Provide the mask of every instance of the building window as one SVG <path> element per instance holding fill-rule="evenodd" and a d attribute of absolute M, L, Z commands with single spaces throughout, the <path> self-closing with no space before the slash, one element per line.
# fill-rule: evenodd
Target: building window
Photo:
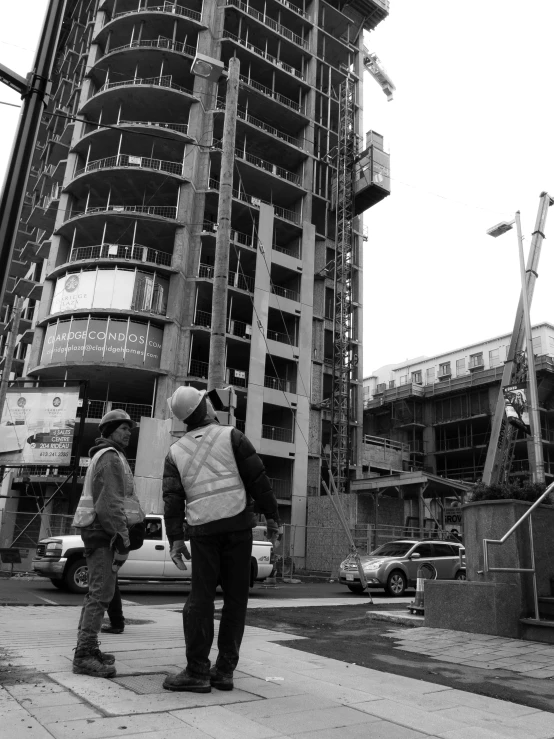
<path fill-rule="evenodd" d="M 540 336 L 532 338 L 533 350 L 533 354 L 537 355 L 542 353 L 542 341 Z"/>
<path fill-rule="evenodd" d="M 390 382 L 389 380 L 389 389 L 393 389 L 395 386 L 395 380 L 391 380 Z"/>
<path fill-rule="evenodd" d="M 451 377 L 451 364 L 450 362 L 447 362 L 439 364 L 439 378 Z"/>
<path fill-rule="evenodd" d="M 549 346 L 549 353 L 550 355 L 554 355 L 554 338 L 553 336 L 549 336 L 548 338 Z"/>
<path fill-rule="evenodd" d="M 434 382 L 435 378 L 435 369 L 436 368 L 432 367 L 431 368 L 427 368 L 426 373 L 426 382 L 427 384 L 431 384 Z"/>
<path fill-rule="evenodd" d="M 406 375 L 400 377 L 400 385 L 404 385 L 407 384 L 408 376 Z"/>
<path fill-rule="evenodd" d="M 419 370 L 418 371 L 412 372 L 412 383 L 415 384 L 422 384 L 422 372 L 423 371 Z"/>
<path fill-rule="evenodd" d="M 465 358 L 460 359 L 456 360 L 456 372 L 457 376 L 459 376 L 465 373 L 466 366 L 466 362 Z"/>
<path fill-rule="evenodd" d="M 469 356 L 469 370 L 476 369 L 482 369 L 484 366 L 483 352 L 480 352 Z"/>
<path fill-rule="evenodd" d="M 489 366 L 491 367 L 495 367 L 499 365 L 500 365 L 500 349 L 494 349 L 489 352 Z"/>

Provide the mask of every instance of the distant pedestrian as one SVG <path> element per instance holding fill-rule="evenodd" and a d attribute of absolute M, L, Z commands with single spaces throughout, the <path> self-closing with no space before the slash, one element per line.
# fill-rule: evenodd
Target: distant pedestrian
<path fill-rule="evenodd" d="M 166 531 L 171 547 L 170 555 L 178 568 L 185 569 L 183 558 L 191 559 L 184 539 L 189 538 L 192 555 L 192 589 L 183 609 L 183 624 L 186 647 L 187 667 L 180 673 L 166 678 L 162 687 L 175 691 L 210 692 L 212 686 L 222 690 L 231 690 L 244 631 L 249 590 L 253 528 L 257 523 L 255 508 L 266 516 L 268 537 L 274 543 L 279 523 L 277 504 L 262 461 L 245 435 L 233 427 L 220 425 L 212 405 L 206 394 L 192 387 L 179 387 L 170 400 L 170 407 L 175 416 L 187 424 L 187 433 L 171 446 L 165 462 L 163 485 Z M 224 600 L 219 628 L 217 661 L 211 669 L 209 656 L 214 636 L 214 603 L 217 585 L 220 581 Z"/>
<path fill-rule="evenodd" d="M 75 514 L 73 523 L 79 530 L 85 546 L 85 554 L 88 570 L 88 592 L 85 598 L 78 626 L 78 637 L 73 664 L 73 672 L 97 677 L 113 677 L 116 673 L 114 655 L 100 652 L 98 638 L 104 614 L 114 595 L 118 570 L 127 559 L 130 548 L 130 527 L 144 520 L 144 515 L 135 491 L 133 475 L 124 453 L 129 443 L 134 423 L 128 414 L 121 410 L 113 410 L 104 415 L 99 425 L 101 436 L 89 452 L 91 459 L 84 481 L 82 494 Z"/>

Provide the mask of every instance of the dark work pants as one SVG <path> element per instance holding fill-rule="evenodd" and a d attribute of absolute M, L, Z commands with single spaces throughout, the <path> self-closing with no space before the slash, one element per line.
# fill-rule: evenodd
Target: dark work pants
<path fill-rule="evenodd" d="M 113 597 L 107 609 L 107 612 L 112 626 L 116 628 L 124 628 L 125 620 L 123 615 L 121 594 L 119 588 L 118 580 L 116 577 L 115 589 Z"/>
<path fill-rule="evenodd" d="M 192 562 L 192 585 L 191 592 L 183 608 L 183 624 L 186 647 L 187 670 L 190 675 L 207 676 L 210 669 L 209 655 L 214 636 L 214 602 L 218 580 L 223 590 L 224 600 L 218 638 L 218 655 L 215 668 L 222 674 L 232 674 L 238 662 L 240 647 L 244 631 L 250 582 L 250 564 L 253 538 L 251 529 L 241 531 L 191 537 L 190 542 Z"/>

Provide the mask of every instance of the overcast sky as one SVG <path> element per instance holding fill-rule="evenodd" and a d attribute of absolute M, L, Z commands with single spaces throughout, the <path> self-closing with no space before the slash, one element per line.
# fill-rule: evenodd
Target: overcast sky
<path fill-rule="evenodd" d="M 515 230 L 495 240 L 485 235 L 486 229 L 502 220 L 510 220 L 520 208 L 526 249 L 529 245 L 541 191 L 554 191 L 554 126 L 551 98 L 554 69 L 554 0 L 427 0 L 424 4 L 412 0 L 391 0 L 390 17 L 365 39 L 370 50 L 376 52 L 398 88 L 391 103 L 368 74 L 365 79 L 365 126 L 383 134 L 391 155 L 392 195 L 366 213 L 370 241 L 364 245 L 364 375 L 383 365 L 422 355 L 430 356 L 511 331 L 520 289 L 517 245 Z M 5 1 L 0 3 L 0 61 L 23 75 L 29 71 L 47 0 Z M 554 210 L 549 217 L 531 314 L 532 322 L 554 321 Z M 0 104 L 0 171 L 2 180 L 19 111 Z M 2 85 L 0 100 L 19 104 L 18 95 Z"/>

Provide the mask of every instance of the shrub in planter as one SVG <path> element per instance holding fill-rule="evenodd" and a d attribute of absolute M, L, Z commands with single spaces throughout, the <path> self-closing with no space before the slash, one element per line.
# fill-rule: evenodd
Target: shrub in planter
<path fill-rule="evenodd" d="M 517 500 L 531 503 L 535 502 L 546 489 L 544 484 L 526 482 L 522 484 L 516 482 L 512 483 L 502 483 L 490 485 L 486 485 L 483 483 L 478 483 L 473 490 L 470 497 L 466 502 L 477 502 L 489 500 Z M 544 505 L 554 505 L 550 495 L 542 501 Z"/>

